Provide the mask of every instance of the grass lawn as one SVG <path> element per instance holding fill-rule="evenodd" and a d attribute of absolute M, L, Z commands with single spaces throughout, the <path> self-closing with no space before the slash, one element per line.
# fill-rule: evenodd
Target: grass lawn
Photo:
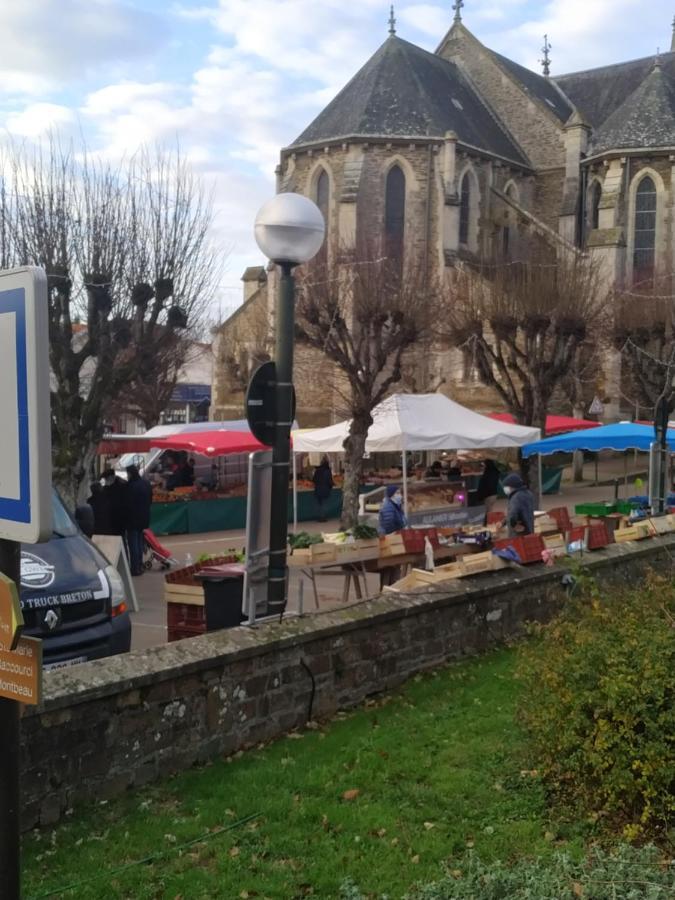
<path fill-rule="evenodd" d="M 525 756 L 523 738 L 513 719 L 518 687 L 513 679 L 515 654 L 507 649 L 415 678 L 404 688 L 324 726 L 182 775 L 156 786 L 76 814 L 63 826 L 27 836 L 24 845 L 24 896 L 30 900 L 48 896 L 80 898 L 159 898 L 191 900 L 198 898 L 338 898 L 340 884 L 350 875 L 365 892 L 399 899 L 414 883 L 431 881 L 441 876 L 444 862 L 462 855 L 472 846 L 484 861 L 544 855 L 563 842 L 573 853 L 584 849 L 580 828 L 571 832 L 549 819 L 542 789 Z M 159 854 L 166 854 L 117 874 L 114 868 Z M 219 834 L 215 831 L 254 814 L 258 817 Z M 60 893 L 48 893 L 75 882 L 78 886 Z"/>

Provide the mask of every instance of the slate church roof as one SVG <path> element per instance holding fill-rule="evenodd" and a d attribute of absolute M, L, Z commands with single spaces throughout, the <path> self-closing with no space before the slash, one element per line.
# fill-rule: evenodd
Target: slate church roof
<path fill-rule="evenodd" d="M 675 83 L 664 71 L 660 64 L 656 64 L 652 71 L 632 94 L 609 116 L 593 137 L 591 153 L 600 153 L 612 149 L 675 147 Z"/>
<path fill-rule="evenodd" d="M 654 67 L 654 56 L 627 62 L 555 77 L 555 82 L 593 128 L 598 129 L 610 116 L 616 112 L 647 78 Z M 663 72 L 672 79 L 675 79 L 675 53 L 666 53 L 661 55 L 660 60 Z"/>
<path fill-rule="evenodd" d="M 412 138 L 443 137 L 447 131 L 455 131 L 460 142 L 529 167 L 529 161 L 512 137 L 455 64 L 395 36 L 391 35 L 347 85 L 302 134 L 293 142 L 292 147 L 349 137 L 387 136 Z"/>
<path fill-rule="evenodd" d="M 492 55 L 507 72 L 520 83 L 525 92 L 537 99 L 548 108 L 563 123 L 567 122 L 574 111 L 574 107 L 565 96 L 552 79 L 544 77 L 509 59 L 491 50 Z"/>

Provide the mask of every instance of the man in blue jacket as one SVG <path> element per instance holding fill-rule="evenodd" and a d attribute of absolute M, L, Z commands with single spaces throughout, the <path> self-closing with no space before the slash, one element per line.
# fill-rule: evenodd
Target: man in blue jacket
<path fill-rule="evenodd" d="M 378 530 L 381 535 L 386 535 L 399 531 L 403 528 L 407 527 L 407 520 L 402 508 L 403 499 L 401 491 L 399 487 L 395 485 L 389 485 L 386 489 L 386 496 L 379 511 L 379 525 Z"/>
<path fill-rule="evenodd" d="M 505 523 L 509 527 L 509 537 L 531 534 L 534 532 L 534 496 L 518 474 L 512 473 L 503 480 L 503 490 L 508 499 L 507 511 Z"/>

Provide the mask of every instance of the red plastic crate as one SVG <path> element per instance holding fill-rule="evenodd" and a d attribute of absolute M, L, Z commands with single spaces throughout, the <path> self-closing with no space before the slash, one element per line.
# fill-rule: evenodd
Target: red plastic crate
<path fill-rule="evenodd" d="M 433 548 L 436 549 L 440 547 L 438 532 L 437 528 L 433 527 L 434 528 L 423 529 L 421 530 L 424 536 L 429 538 Z"/>
<path fill-rule="evenodd" d="M 566 535 L 566 540 L 567 544 L 575 543 L 579 541 L 586 541 L 587 526 L 576 526 L 571 528 L 570 528 Z"/>
<path fill-rule="evenodd" d="M 598 524 L 590 525 L 588 529 L 587 548 L 590 550 L 600 549 L 610 544 L 610 538 L 606 526 L 602 523 Z"/>
<path fill-rule="evenodd" d="M 400 532 L 405 546 L 406 552 L 412 554 L 424 552 L 424 534 L 422 530 L 408 528 L 410 529 L 402 529 Z"/>
<path fill-rule="evenodd" d="M 205 634 L 205 630 L 201 630 L 196 628 L 184 627 L 175 627 L 167 628 L 167 642 L 173 642 L 189 638 L 199 636 Z"/>
<path fill-rule="evenodd" d="M 167 604 L 167 628 L 179 627 L 200 628 L 204 631 L 206 630 L 205 609 L 203 605 L 188 604 L 170 601 Z"/>
<path fill-rule="evenodd" d="M 519 538 L 522 548 L 522 553 L 518 552 L 524 564 L 542 562 L 542 554 L 545 549 L 545 544 L 541 535 L 531 534 L 533 535 L 524 535 Z"/>
<path fill-rule="evenodd" d="M 561 532 L 566 532 L 570 530 L 572 526 L 567 507 L 558 507 L 560 508 L 555 508 L 548 511 L 548 515 L 556 521 L 558 527 Z"/>
<path fill-rule="evenodd" d="M 501 523 L 504 519 L 504 512 L 492 511 L 487 514 L 487 525 L 492 525 Z"/>

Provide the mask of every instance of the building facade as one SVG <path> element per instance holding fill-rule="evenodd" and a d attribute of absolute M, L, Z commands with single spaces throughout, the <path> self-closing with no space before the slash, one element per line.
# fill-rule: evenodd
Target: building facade
<path fill-rule="evenodd" d="M 600 263 L 605 290 L 637 291 L 669 281 L 675 260 L 675 35 L 670 53 L 562 76 L 535 73 L 485 47 L 461 20 L 462 3 L 456 4 L 455 20 L 433 54 L 398 37 L 392 15 L 389 37 L 348 84 L 293 143 L 281 151 L 276 190 L 304 193 L 319 205 L 327 222 L 326 252 L 329 259 L 341 248 L 357 247 L 362 240 L 379 238 L 408 258 L 422 259 L 432 277 L 441 278 L 459 262 L 495 258 L 518 258 L 518 238 L 528 229 L 561 247 L 581 249 Z M 417 391 L 437 384 L 461 402 L 489 409 L 496 401 L 479 383 L 460 352 L 440 348 L 425 358 L 425 369 L 416 380 Z M 266 272 L 237 314 L 217 331 L 213 411 L 224 410 L 232 390 L 218 364 L 218 346 L 232 348 L 243 320 L 263 316 L 269 330 L 273 316 L 274 272 Z M 338 413 L 331 408 L 329 366 L 311 356 L 309 370 L 319 365 L 319 378 L 298 381 L 298 416 L 302 425 L 326 424 Z M 599 388 L 608 400 L 607 415 L 618 414 L 621 403 L 618 359 L 608 365 L 606 381 Z M 550 71 L 546 53 L 543 71 Z"/>

